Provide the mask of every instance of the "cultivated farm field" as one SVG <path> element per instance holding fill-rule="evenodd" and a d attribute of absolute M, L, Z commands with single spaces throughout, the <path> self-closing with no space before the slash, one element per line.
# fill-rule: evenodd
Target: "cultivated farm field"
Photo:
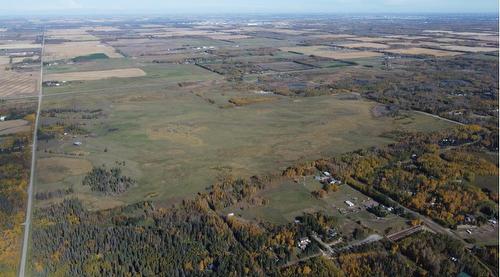
<path fill-rule="evenodd" d="M 145 76 L 146 74 L 144 71 L 138 68 L 128 68 L 124 69 L 116 69 L 97 71 L 85 71 L 77 72 L 59 73 L 49 74 L 45 76 L 45 80 L 69 81 L 82 80 L 96 80 L 112 78 L 125 78 Z"/>
<path fill-rule="evenodd" d="M 61 60 L 75 58 L 75 57 L 84 56 L 97 53 L 102 53 L 106 55 L 111 58 L 118 58 L 123 56 L 115 51 L 113 47 L 103 44 L 98 41 L 78 41 L 76 42 L 67 42 L 56 44 L 47 44 L 45 47 L 45 54 L 46 56 L 44 60 L 49 61 Z"/>
<path fill-rule="evenodd" d="M 5 97 L 22 96 L 35 94 L 38 87 L 38 82 L 39 74 L 36 72 L 20 72 L 6 71 L 0 70 L 0 98 Z"/>
<path fill-rule="evenodd" d="M 382 56 L 383 54 L 375 52 L 369 51 L 346 50 L 329 47 L 321 46 L 298 46 L 296 47 L 285 47 L 279 48 L 283 51 L 288 51 L 301 53 L 305 55 L 311 55 L 328 58 L 344 60 Z"/>
<path fill-rule="evenodd" d="M 393 49 L 387 50 L 385 51 L 396 54 L 411 55 L 428 55 L 440 57 L 450 56 L 454 56 L 462 54 L 463 53 L 450 51 L 441 50 L 426 48 L 414 47 L 410 47 L 412 48 Z"/>
<path fill-rule="evenodd" d="M 380 43 L 366 42 L 361 42 L 359 43 L 352 43 L 342 44 L 341 46 L 348 48 L 368 48 L 381 49 L 385 49 L 391 47 L 388 45 Z"/>

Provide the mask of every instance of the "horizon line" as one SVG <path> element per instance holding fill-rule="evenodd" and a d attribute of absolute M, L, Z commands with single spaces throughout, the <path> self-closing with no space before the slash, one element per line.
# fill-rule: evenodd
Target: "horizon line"
<path fill-rule="evenodd" d="M 275 11 L 263 11 L 245 12 L 227 11 L 223 12 L 211 11 L 189 12 L 161 12 L 150 10 L 137 11 L 121 10 L 101 10 L 87 9 L 83 10 L 79 9 L 67 10 L 42 10 L 20 11 L 14 11 L 0 10 L 0 16 L 5 17 L 28 16 L 125 16 L 175 16 L 179 17 L 183 16 L 204 15 L 218 16 L 239 15 L 237 16 L 246 15 L 377 15 L 381 16 L 394 15 L 420 16 L 431 15 L 483 15 L 498 16 L 500 15 L 499 11 L 491 12 L 471 11 L 473 12 L 444 12 L 440 11 L 402 12 L 393 11 L 389 12 L 347 12 L 333 11 L 329 12 L 319 11 L 307 11 L 303 12 L 295 11 L 287 11 L 283 12 Z"/>

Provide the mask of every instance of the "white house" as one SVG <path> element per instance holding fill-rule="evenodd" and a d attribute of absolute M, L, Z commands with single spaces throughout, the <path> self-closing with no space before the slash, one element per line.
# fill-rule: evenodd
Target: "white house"
<path fill-rule="evenodd" d="M 346 200 L 345 203 L 350 207 L 354 207 L 355 205 L 355 204 L 348 200 Z"/>
<path fill-rule="evenodd" d="M 310 242 L 311 243 L 310 239 L 306 237 L 302 238 L 301 237 L 299 241 L 298 242 L 298 247 L 302 250 L 304 250 L 307 246 Z"/>

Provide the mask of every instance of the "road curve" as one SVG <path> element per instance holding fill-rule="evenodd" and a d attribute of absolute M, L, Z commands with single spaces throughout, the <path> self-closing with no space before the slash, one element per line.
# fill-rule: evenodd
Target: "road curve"
<path fill-rule="evenodd" d="M 36 151 L 37 147 L 37 132 L 39 119 L 40 115 L 43 91 L 43 62 L 44 52 L 45 36 L 43 31 L 42 33 L 42 40 L 40 58 L 40 76 L 39 85 L 38 102 L 36 115 L 35 119 L 33 135 L 32 142 L 32 149 L 31 164 L 30 177 L 28 189 L 28 198 L 26 212 L 26 219 L 24 225 L 24 233 L 22 247 L 21 257 L 19 271 L 19 277 L 25 277 L 26 273 L 26 265 L 28 252 L 29 236 L 30 229 L 31 223 L 32 207 L 33 191 L 33 187 L 35 172 Z"/>

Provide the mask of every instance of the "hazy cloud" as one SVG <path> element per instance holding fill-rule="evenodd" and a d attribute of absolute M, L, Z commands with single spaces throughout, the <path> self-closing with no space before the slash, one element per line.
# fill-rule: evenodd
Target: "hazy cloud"
<path fill-rule="evenodd" d="M 153 11 L 159 13 L 203 13 L 208 12 L 213 13 L 236 12 L 240 13 L 251 12 L 274 12 L 278 13 L 295 12 L 324 12 L 347 13 L 358 12 L 362 13 L 371 12 L 383 13 L 402 12 L 408 13 L 437 12 L 483 12 L 498 13 L 498 0 L 368 0 L 184 0 L 180 1 L 176 0 L 0 0 L 0 12 L 5 13 L 18 11 L 39 11 L 62 10 L 66 9 L 88 11 L 121 11 L 132 12 Z"/>

